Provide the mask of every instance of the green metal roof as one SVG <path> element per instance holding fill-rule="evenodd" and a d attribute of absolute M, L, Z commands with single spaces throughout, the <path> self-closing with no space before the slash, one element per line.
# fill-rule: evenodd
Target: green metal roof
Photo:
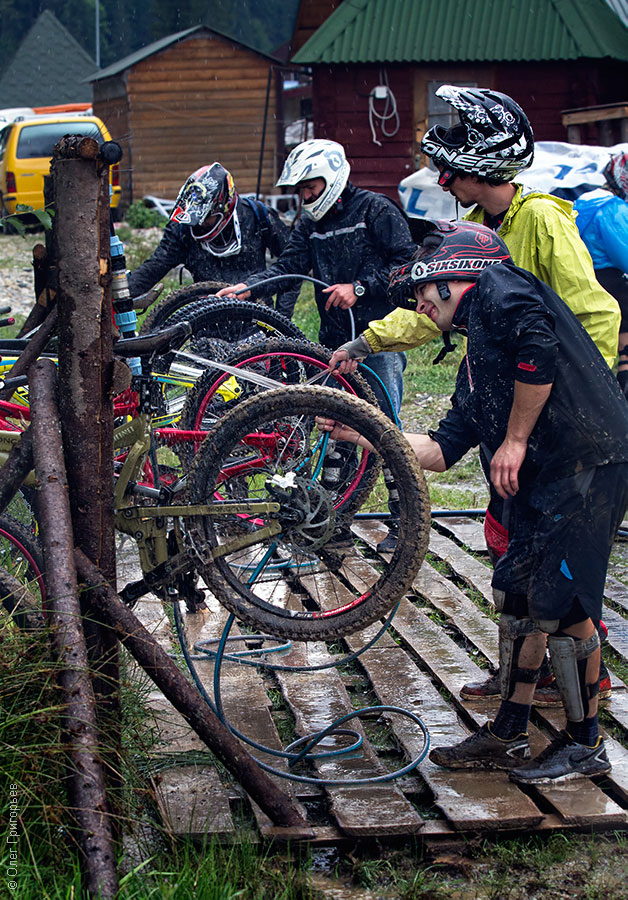
<path fill-rule="evenodd" d="M 609 58 L 628 61 L 628 30 L 604 0 L 345 0 L 295 55 L 292 61 L 301 64 L 330 63 L 380 63 L 409 62 L 420 63 L 498 61 L 540 61 L 588 58 Z"/>

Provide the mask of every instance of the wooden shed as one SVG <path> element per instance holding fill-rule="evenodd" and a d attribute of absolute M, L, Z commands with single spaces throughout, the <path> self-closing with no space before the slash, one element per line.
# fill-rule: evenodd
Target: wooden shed
<path fill-rule="evenodd" d="M 343 0 L 302 0 L 301 28 L 295 32 L 295 47 L 308 35 L 303 25 L 328 4 L 329 16 L 292 57 L 292 62 L 311 66 L 313 78 L 313 115 L 315 135 L 343 142 L 352 165 L 352 181 L 361 186 L 385 192 L 396 199 L 398 182 L 426 161 L 419 154 L 420 141 L 427 128 L 436 123 L 450 125 L 458 118 L 448 105 L 434 96 L 436 88 L 443 83 L 488 87 L 511 95 L 528 112 L 537 140 L 567 141 L 567 130 L 561 119 L 564 110 L 603 104 L 617 104 L 628 101 L 628 29 L 606 0 L 476 0 Z M 592 126 L 581 134 L 584 143 L 602 143 L 598 131 Z"/>
<path fill-rule="evenodd" d="M 125 156 L 121 165 L 122 202 L 125 206 L 147 195 L 174 199 L 187 176 L 200 166 L 218 160 L 233 173 L 239 192 L 255 192 L 259 183 L 261 193 L 271 192 L 283 162 L 283 119 L 281 109 L 280 69 L 281 61 L 204 26 L 197 26 L 161 39 L 95 74 L 91 79 L 94 93 L 94 112 L 105 121 L 114 139 L 122 144 Z"/>

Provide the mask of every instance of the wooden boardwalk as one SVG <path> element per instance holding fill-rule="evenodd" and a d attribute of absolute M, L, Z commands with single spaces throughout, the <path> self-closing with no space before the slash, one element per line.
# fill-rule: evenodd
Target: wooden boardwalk
<path fill-rule="evenodd" d="M 497 664 L 497 624 L 484 610 L 491 610 L 490 572 L 480 523 L 470 520 L 440 520 L 432 530 L 429 556 L 386 633 L 355 662 L 311 673 L 261 670 L 226 661 L 220 670 L 224 711 L 231 724 L 266 747 L 279 751 L 292 739 L 318 731 L 351 710 L 379 704 L 401 707 L 417 714 L 428 727 L 432 747 L 461 740 L 495 714 L 496 704 L 461 701 L 459 691 L 464 682 L 484 678 L 487 664 Z M 425 759 L 416 770 L 397 780 L 357 786 L 311 784 L 278 779 L 282 787 L 301 802 L 320 842 L 350 838 L 416 836 L 427 841 L 448 841 L 475 834 L 563 831 L 612 831 L 628 828 L 628 694 L 626 685 L 612 670 L 613 692 L 601 718 L 613 771 L 606 778 L 519 789 L 503 772 L 445 771 Z M 162 815 L 174 835 L 234 837 L 245 828 L 250 837 L 273 835 L 269 821 L 211 761 L 202 744 L 157 690 L 149 697 L 162 740 L 153 753 L 153 779 Z M 348 723 L 365 737 L 362 748 L 349 756 L 317 760 L 299 774 L 333 780 L 366 778 L 397 770 L 419 755 L 424 742 L 419 727 L 408 717 L 387 714 L 378 718 Z M 374 626 L 335 644 L 294 644 L 286 655 L 271 654 L 281 666 L 319 665 L 362 648 L 379 630 Z M 604 620 L 609 628 L 608 644 L 616 658 L 628 664 L 628 587 L 609 576 Z M 206 611 L 184 616 L 188 644 L 219 637 L 227 615 L 210 597 Z M 534 708 L 530 728 L 532 754 L 538 753 L 563 725 L 562 709 Z M 138 615 L 166 647 L 174 648 L 170 619 L 157 600 L 149 597 L 137 606 Z M 379 523 L 354 525 L 354 530 L 372 550 L 385 531 Z M 200 679 L 212 695 L 213 661 L 203 658 L 196 663 Z M 286 761 L 263 752 L 252 751 L 258 758 L 285 771 Z M 373 565 L 365 560 L 360 576 L 367 582 Z"/>

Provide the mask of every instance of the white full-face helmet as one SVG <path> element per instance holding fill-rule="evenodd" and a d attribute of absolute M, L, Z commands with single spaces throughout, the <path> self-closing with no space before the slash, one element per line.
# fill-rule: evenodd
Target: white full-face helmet
<path fill-rule="evenodd" d="M 333 141 L 321 139 L 315 139 L 301 143 L 291 151 L 285 163 L 280 177 L 277 183 L 278 187 L 296 187 L 300 182 L 321 177 L 325 182 L 325 187 L 318 198 L 302 205 L 304 215 L 316 221 L 320 220 L 333 206 L 340 196 L 348 181 L 350 170 L 342 145 Z"/>

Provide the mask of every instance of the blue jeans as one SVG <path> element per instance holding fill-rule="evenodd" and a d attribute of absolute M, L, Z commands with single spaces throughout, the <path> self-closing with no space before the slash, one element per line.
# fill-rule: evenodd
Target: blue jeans
<path fill-rule="evenodd" d="M 385 387 L 390 397 L 394 411 L 399 416 L 403 394 L 403 373 L 407 364 L 406 354 L 402 352 L 380 352 L 375 354 L 369 354 L 364 361 L 364 365 L 371 369 L 379 378 Z M 381 408 L 391 418 L 390 404 L 386 400 L 380 382 L 362 367 L 357 370 L 367 381 L 374 392 Z"/>

